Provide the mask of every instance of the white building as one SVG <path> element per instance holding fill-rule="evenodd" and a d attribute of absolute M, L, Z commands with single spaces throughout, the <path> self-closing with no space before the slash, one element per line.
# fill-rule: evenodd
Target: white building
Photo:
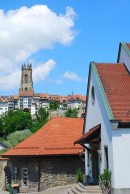
<path fill-rule="evenodd" d="M 83 133 L 83 136 L 75 142 L 80 144 L 86 148 L 85 155 L 86 156 L 85 163 L 85 172 L 87 179 L 88 183 L 90 182 L 97 183 L 99 174 L 104 170 L 102 169 L 109 168 L 112 172 L 112 193 L 116 194 L 118 193 L 123 194 L 130 193 L 130 44 L 120 43 L 117 63 L 90 63 L 88 82 L 87 93 L 87 101 L 85 121 Z"/>
<path fill-rule="evenodd" d="M 0 97 L 0 116 L 4 114 L 4 113 L 8 111 L 8 101 L 7 97 Z"/>

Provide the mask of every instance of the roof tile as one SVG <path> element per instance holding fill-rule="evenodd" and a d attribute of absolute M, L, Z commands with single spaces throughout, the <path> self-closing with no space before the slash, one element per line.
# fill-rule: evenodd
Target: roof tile
<path fill-rule="evenodd" d="M 130 107 L 130 77 L 129 73 L 126 68 L 124 64 L 116 63 L 117 64 L 96 63 L 96 67 L 103 86 L 109 103 L 115 119 L 120 120 L 121 120 L 124 122 L 129 121 L 130 123 L 130 113 L 129 115 Z"/>
<path fill-rule="evenodd" d="M 59 117 L 55 117 L 51 119 L 44 125 L 44 126 L 35 133 L 26 139 L 22 142 L 18 144 L 13 148 L 9 150 L 3 154 L 3 157 L 26 156 L 35 156 L 40 155 L 38 156 L 53 155 L 61 155 L 78 154 L 78 150 L 79 151 L 84 149 L 79 145 L 74 146 L 74 141 L 80 137 L 82 133 L 83 125 L 83 119 L 79 118 L 71 118 Z"/>

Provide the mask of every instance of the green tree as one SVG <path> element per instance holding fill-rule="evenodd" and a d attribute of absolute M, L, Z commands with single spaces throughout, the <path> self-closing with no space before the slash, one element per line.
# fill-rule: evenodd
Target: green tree
<path fill-rule="evenodd" d="M 3 132 L 3 121 L 1 117 L 0 120 L 0 136 L 2 137 L 4 135 Z"/>
<path fill-rule="evenodd" d="M 51 102 L 50 102 L 49 106 L 50 110 L 57 110 L 59 107 L 59 102 L 53 101 Z"/>
<path fill-rule="evenodd" d="M 37 120 L 41 122 L 44 121 L 48 120 L 49 113 L 45 110 L 46 109 L 41 107 L 36 114 Z"/>
<path fill-rule="evenodd" d="M 49 118 L 49 113 L 45 110 L 47 109 L 41 108 L 40 108 L 36 114 L 36 118 L 37 119 L 33 120 L 33 124 L 31 130 L 33 133 L 37 131 L 39 129 L 47 122 Z"/>
<path fill-rule="evenodd" d="M 21 111 L 19 110 L 15 111 L 9 111 L 4 114 L 2 118 L 3 122 L 3 132 L 5 136 L 6 136 L 11 133 L 16 131 L 20 131 L 26 129 L 30 129 L 32 126 L 32 118 L 30 113 Z"/>
<path fill-rule="evenodd" d="M 65 113 L 65 117 L 77 118 L 78 114 L 78 113 L 77 109 L 73 109 L 69 108 Z"/>
<path fill-rule="evenodd" d="M 12 147 L 19 143 L 31 135 L 32 133 L 30 130 L 26 129 L 22 131 L 16 131 L 7 136 L 7 139 L 3 142 L 10 147 Z"/>

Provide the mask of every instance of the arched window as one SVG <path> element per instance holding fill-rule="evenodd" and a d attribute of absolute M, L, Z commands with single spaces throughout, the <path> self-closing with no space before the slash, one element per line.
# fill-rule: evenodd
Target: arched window
<path fill-rule="evenodd" d="M 25 83 L 28 83 L 28 76 L 29 75 L 25 74 Z"/>
<path fill-rule="evenodd" d="M 26 86 L 25 91 L 28 91 L 28 88 Z"/>

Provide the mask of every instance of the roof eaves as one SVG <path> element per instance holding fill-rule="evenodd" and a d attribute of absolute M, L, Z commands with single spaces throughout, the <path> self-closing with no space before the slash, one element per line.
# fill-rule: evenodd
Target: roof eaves
<path fill-rule="evenodd" d="M 88 79 L 87 89 L 86 96 L 86 103 L 85 110 L 85 114 L 84 118 L 86 118 L 88 107 L 87 109 L 88 105 L 88 101 L 87 98 L 89 95 L 90 82 L 91 76 L 91 62 L 89 66 Z M 86 119 L 84 119 L 83 130 L 83 135 L 85 133 L 86 123 Z"/>
<path fill-rule="evenodd" d="M 92 70 L 95 75 L 96 80 L 100 91 L 104 106 L 106 110 L 109 120 L 115 119 L 114 118 L 114 116 L 112 112 L 111 108 L 107 99 L 106 94 L 104 89 L 100 78 L 97 70 L 96 65 L 93 61 L 91 64 Z"/>

